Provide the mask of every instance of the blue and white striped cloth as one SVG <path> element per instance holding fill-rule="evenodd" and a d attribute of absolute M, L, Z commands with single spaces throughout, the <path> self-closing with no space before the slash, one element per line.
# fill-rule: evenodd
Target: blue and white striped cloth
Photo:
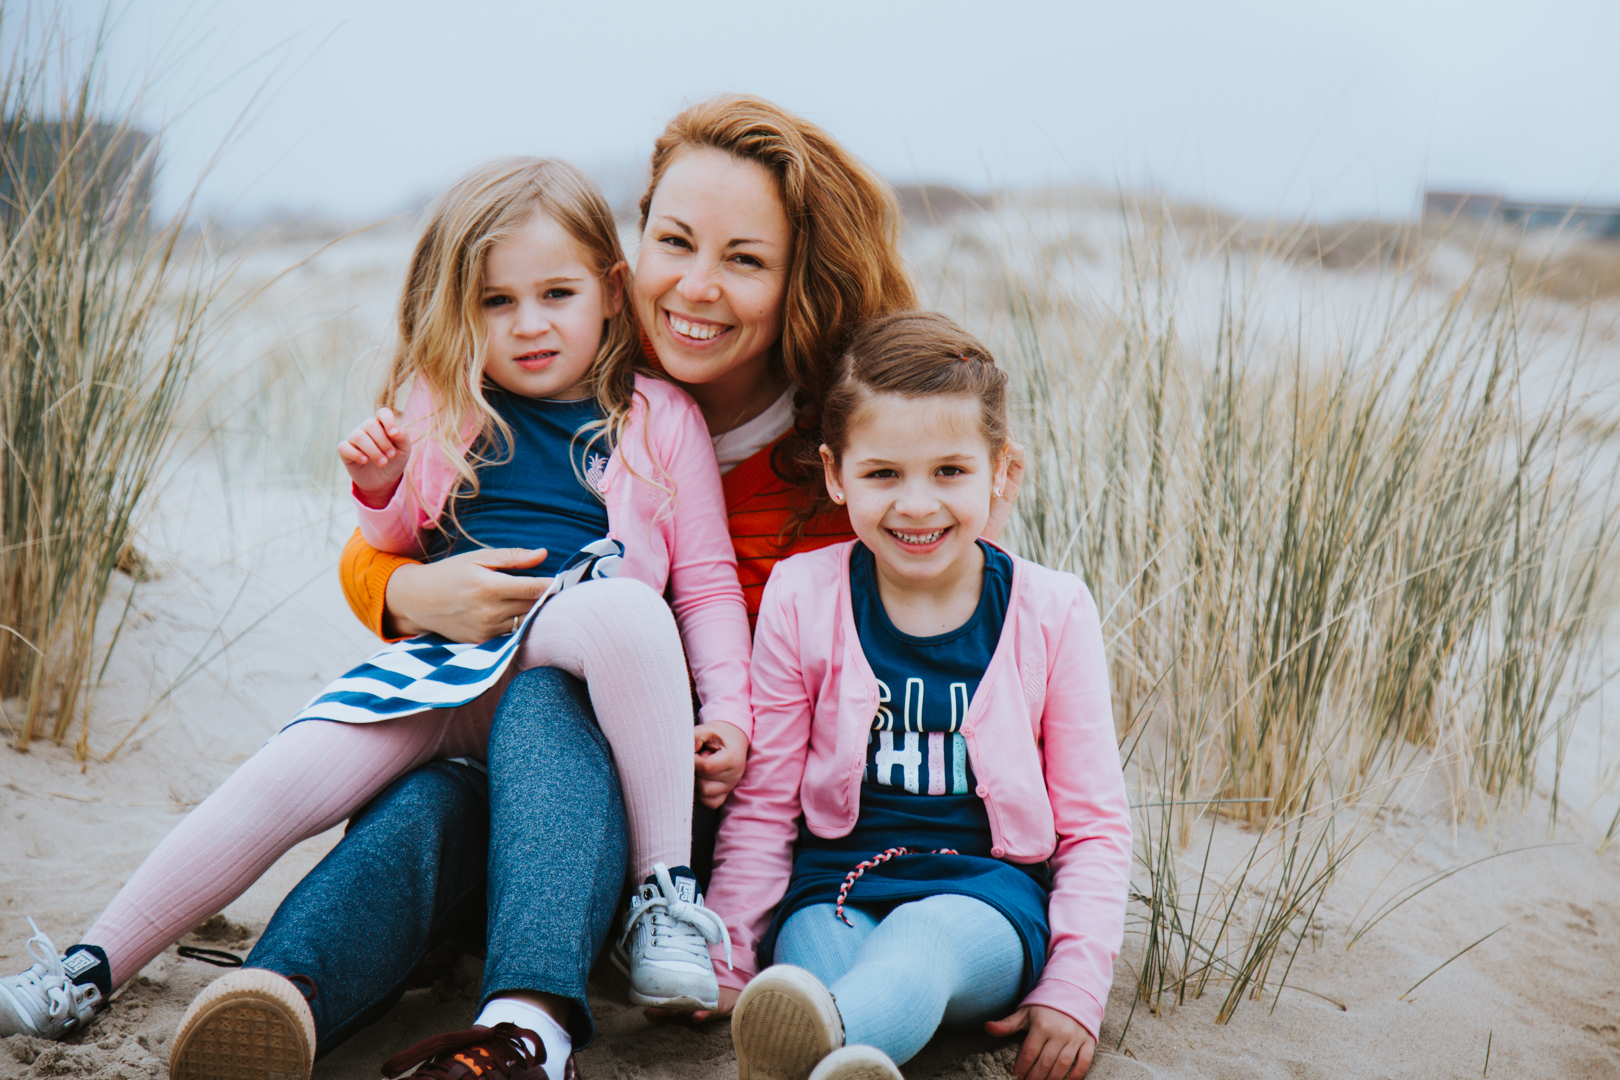
<path fill-rule="evenodd" d="M 530 622 L 554 594 L 578 582 L 618 576 L 623 549 L 615 540 L 605 538 L 589 544 L 569 560 L 515 631 L 478 644 L 455 643 L 435 634 L 425 634 L 391 644 L 326 687 L 290 723 L 316 719 L 353 723 L 371 723 L 419 713 L 428 709 L 453 707 L 472 702 L 497 682 L 515 654 Z"/>

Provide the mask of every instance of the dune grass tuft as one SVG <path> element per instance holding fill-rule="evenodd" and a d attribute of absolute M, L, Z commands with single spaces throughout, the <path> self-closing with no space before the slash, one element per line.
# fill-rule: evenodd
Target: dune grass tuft
<path fill-rule="evenodd" d="M 106 642 L 98 643 L 98 620 L 115 572 L 146 572 L 132 541 L 136 518 L 168 441 L 171 423 L 195 364 L 210 294 L 181 242 L 180 219 L 165 225 L 152 220 L 149 199 L 158 141 L 116 113 L 103 84 L 101 37 L 79 46 L 58 21 L 32 12 L 0 77 L 0 479 L 0 699 L 16 699 L 3 720 L 19 749 L 38 736 L 63 741 L 85 709 Z"/>
<path fill-rule="evenodd" d="M 1122 754 L 1137 803 L 1135 913 L 1144 940 L 1138 995 L 1155 1009 L 1222 987 L 1222 1022 L 1246 999 L 1279 989 L 1339 865 L 1356 848 L 1390 782 L 1416 767 L 1445 769 L 1460 813 L 1527 797 L 1546 754 L 1558 765 L 1574 709 L 1601 683 L 1593 646 L 1614 605 L 1616 446 L 1583 415 L 1581 338 L 1546 333 L 1524 274 L 1483 247 L 1468 272 L 1444 286 L 1431 265 L 1439 240 L 1411 230 L 1393 237 L 1308 233 L 1312 243 L 1343 256 L 1301 258 L 1301 230 L 1227 230 L 1243 244 L 1179 235 L 1170 209 L 1127 206 L 1115 225 L 1118 255 L 1079 266 L 1069 253 L 1097 243 L 1036 246 L 1004 215 L 1005 237 L 954 237 L 927 256 L 934 298 L 990 338 L 1025 398 L 1020 434 L 1036 462 L 1009 536 L 1020 553 L 1084 577 L 1104 613 Z M 1277 279 L 1300 281 L 1329 263 L 1356 271 L 1358 298 L 1305 309 L 1311 285 L 1277 301 Z M 1219 817 L 1253 831 L 1247 852 L 1214 852 Z M 1029 225 L 1036 236 L 1069 226 L 1043 218 Z"/>

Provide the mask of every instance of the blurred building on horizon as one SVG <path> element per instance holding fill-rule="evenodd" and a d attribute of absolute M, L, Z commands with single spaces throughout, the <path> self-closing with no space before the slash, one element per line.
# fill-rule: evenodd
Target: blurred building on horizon
<path fill-rule="evenodd" d="M 1427 190 L 1424 194 L 1423 209 L 1425 215 L 1457 219 L 1493 220 L 1527 229 L 1561 229 L 1603 238 L 1620 238 L 1620 206 L 1597 206 L 1576 202 L 1572 203 L 1514 200 L 1496 193 Z"/>
<path fill-rule="evenodd" d="M 15 116 L 0 120 L 0 219 L 8 228 L 44 211 L 43 202 L 54 212 L 67 211 L 83 220 L 112 223 L 123 229 L 144 221 L 151 208 L 158 147 L 155 137 L 146 131 L 122 125 L 80 120 L 55 121 Z"/>

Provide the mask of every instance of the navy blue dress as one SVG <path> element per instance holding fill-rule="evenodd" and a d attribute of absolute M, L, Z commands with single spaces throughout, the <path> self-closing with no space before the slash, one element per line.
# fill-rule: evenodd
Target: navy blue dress
<path fill-rule="evenodd" d="M 512 431 L 510 448 L 498 432 L 478 449 L 487 462 L 475 466 L 480 486 L 476 497 L 454 500 L 440 517 L 439 529 L 424 538 L 429 562 L 481 548 L 547 548 L 546 560 L 534 568 L 502 571 L 523 576 L 554 576 L 568 559 L 586 545 L 607 535 L 609 528 L 605 503 L 587 484 L 601 481 L 611 448 L 580 429 L 603 416 L 594 397 L 571 401 L 528 398 L 486 385 L 485 398 Z"/>
<path fill-rule="evenodd" d="M 1052 879 L 1047 863 L 1017 864 L 994 858 L 987 809 L 978 793 L 960 726 L 1000 636 L 1011 593 L 1012 562 L 1007 555 L 985 544 L 985 575 L 978 608 L 963 626 L 937 636 L 915 637 L 896 629 L 881 604 L 871 552 L 857 541 L 852 551 L 850 569 L 854 619 L 861 647 L 879 682 L 879 706 L 869 738 L 857 822 L 848 836 L 831 839 L 816 837 L 801 822 L 790 883 L 757 952 L 763 965 L 771 962 L 779 928 L 792 913 L 810 905 L 836 902 L 841 888 L 860 863 L 892 847 L 929 853 L 898 856 L 861 871 L 848 891 L 846 903 L 882 910 L 938 893 L 976 897 L 999 911 L 1017 931 L 1026 956 L 1020 995 L 1032 989 L 1044 965 L 1049 938 L 1046 905 Z"/>

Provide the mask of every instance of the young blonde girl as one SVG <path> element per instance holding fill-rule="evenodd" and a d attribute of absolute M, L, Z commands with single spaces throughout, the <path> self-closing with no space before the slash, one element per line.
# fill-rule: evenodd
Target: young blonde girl
<path fill-rule="evenodd" d="M 737 967 L 722 972 L 721 1011 L 735 1003 L 732 1029 L 741 1080 L 893 1080 L 941 1024 L 984 1024 L 994 1035 L 1029 1032 L 1015 1069 L 1026 1080 L 1080 1076 L 1090 1064 L 1123 928 L 1131 836 L 1097 610 L 1080 580 L 1012 556 L 979 537 L 1007 472 L 1006 380 L 985 347 L 941 315 L 911 312 L 879 318 L 857 331 L 824 409 L 822 454 L 828 496 L 848 508 L 857 540 L 794 557 L 776 566 L 761 604 L 751 669 L 755 727 L 747 771 L 726 806 L 709 900 L 730 926 Z"/>
<path fill-rule="evenodd" d="M 351 478 L 363 537 L 380 552 L 436 559 L 479 548 L 545 548 L 545 559 L 516 573 L 549 579 L 576 552 L 605 535 L 622 543 L 619 581 L 591 580 L 552 597 L 524 634 L 514 668 L 556 667 L 584 680 L 620 773 L 630 827 L 632 915 L 621 957 L 637 1004 L 696 1009 L 713 1000 L 712 973 L 702 962 L 701 934 L 722 929 L 702 912 L 689 869 L 694 738 L 701 748 L 707 802 L 717 804 L 740 775 L 751 721 L 746 684 L 747 627 L 712 444 L 698 407 L 685 393 L 648 374 L 627 292 L 627 273 L 612 216 L 593 183 L 566 163 L 513 158 L 474 173 L 453 187 L 416 248 L 401 304 L 399 346 L 380 397 L 387 403 L 411 386 L 402 419 L 385 404 L 338 447 Z M 694 736 L 682 640 L 703 709 Z M 476 702 L 480 714 L 493 708 L 496 694 Z M 661 597 L 668 586 L 675 620 Z"/>
<path fill-rule="evenodd" d="M 682 391 L 636 370 L 640 345 L 624 298 L 627 274 L 612 215 L 593 183 L 557 161 L 515 157 L 464 176 L 438 203 L 412 258 L 400 308 L 398 345 L 383 397 L 412 384 L 403 419 L 383 408 L 341 448 L 372 542 L 438 555 L 476 546 L 549 547 L 533 592 L 584 542 L 610 535 L 624 549 L 617 579 L 586 580 L 552 595 L 492 687 L 471 700 L 362 724 L 302 717 L 344 715 L 343 694 L 326 693 L 252 757 L 160 844 L 76 946 L 60 957 L 42 940 L 41 963 L 0 985 L 0 1034 L 60 1035 L 88 1021 L 116 988 L 197 923 L 235 899 L 286 850 L 346 819 L 395 778 L 431 759 L 484 756 L 489 726 L 504 687 L 521 667 L 555 666 L 584 679 L 622 777 L 638 891 L 626 932 L 633 991 L 644 1003 L 679 1008 L 713 1005 L 716 990 L 704 940 L 724 937 L 681 868 L 688 861 L 695 744 L 687 657 L 701 704 L 704 771 L 722 786 L 740 772 L 750 724 L 747 684 L 749 634 L 712 446 L 697 406 Z M 418 653 L 373 661 L 337 685 L 365 684 L 386 699 L 393 676 L 420 662 Z M 511 1019 L 495 994 L 479 1023 Z M 570 1003 L 522 993 L 554 1016 Z M 451 674 L 467 670 L 461 656 L 443 666 Z"/>

